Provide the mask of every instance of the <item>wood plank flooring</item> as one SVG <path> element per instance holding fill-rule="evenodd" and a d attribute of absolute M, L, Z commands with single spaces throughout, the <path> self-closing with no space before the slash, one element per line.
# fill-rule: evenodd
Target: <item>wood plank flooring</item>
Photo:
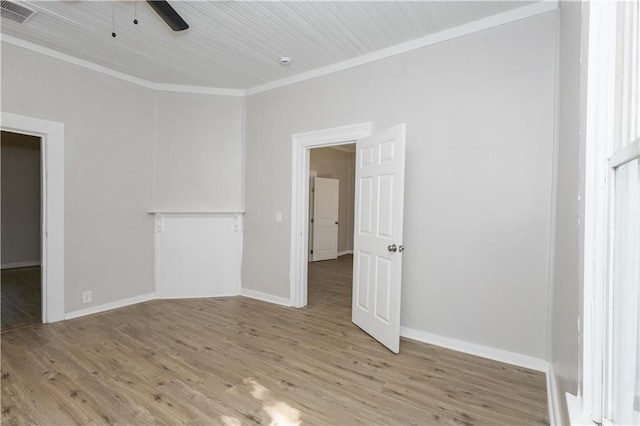
<path fill-rule="evenodd" d="M 309 307 L 302 309 L 287 308 L 241 297 L 210 299 L 156 300 L 121 309 L 53 324 L 36 325 L 2 334 L 2 424 L 27 424 L 60 425 L 82 424 L 261 425 L 290 424 L 349 425 L 452 424 L 521 425 L 548 424 L 544 374 L 404 339 L 399 356 L 392 354 L 350 322 L 350 256 L 309 265 Z"/>
<path fill-rule="evenodd" d="M 2 269 L 0 279 L 1 294 L 0 315 L 1 320 L 0 330 L 3 332 L 7 330 L 28 325 L 40 323 L 42 318 L 41 297 L 41 269 L 38 265 L 37 267 L 30 267 L 10 269 Z"/>

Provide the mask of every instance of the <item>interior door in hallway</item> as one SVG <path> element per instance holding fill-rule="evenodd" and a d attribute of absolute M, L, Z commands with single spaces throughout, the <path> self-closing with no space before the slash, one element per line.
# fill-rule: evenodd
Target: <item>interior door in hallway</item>
<path fill-rule="evenodd" d="M 316 261 L 332 259 L 336 259 L 338 250 L 338 237 L 339 191 L 339 180 L 335 179 L 315 177 L 313 189 L 313 210 L 312 227 L 313 231 L 312 244 L 312 261 Z"/>
<path fill-rule="evenodd" d="M 352 322 L 395 353 L 399 353 L 402 266 L 403 238 L 403 215 L 406 124 L 401 124 L 357 141 L 356 148 L 356 184 L 355 201 L 353 294 L 352 305 Z"/>

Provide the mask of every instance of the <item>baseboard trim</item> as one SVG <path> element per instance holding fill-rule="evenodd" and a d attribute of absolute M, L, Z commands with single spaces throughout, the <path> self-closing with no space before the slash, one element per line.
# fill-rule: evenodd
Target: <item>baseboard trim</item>
<path fill-rule="evenodd" d="M 562 420 L 560 410 L 560 403 L 558 396 L 557 382 L 554 370 L 553 364 L 549 363 L 547 372 L 546 376 L 548 405 L 549 417 L 550 426 L 562 425 Z"/>
<path fill-rule="evenodd" d="M 72 319 L 84 316 L 120 308 L 156 299 L 156 292 L 132 297 L 100 305 L 65 313 L 64 318 L 66 320 Z"/>
<path fill-rule="evenodd" d="M 349 254 L 353 254 L 353 250 L 345 250 L 343 251 L 339 251 L 337 254 L 338 257 Z"/>
<path fill-rule="evenodd" d="M 272 303 L 288 307 L 292 306 L 289 299 L 279 297 L 253 290 L 242 288 L 240 295 L 246 297 L 270 303 Z"/>
<path fill-rule="evenodd" d="M 401 336 L 426 343 L 454 350 L 461 352 L 486 358 L 546 373 L 548 370 L 548 363 L 544 360 L 524 355 L 485 346 L 442 336 L 411 328 L 405 327 L 401 327 Z"/>
<path fill-rule="evenodd" d="M 237 293 L 221 294 L 209 295 L 187 296 L 162 296 L 158 295 L 155 297 L 156 299 L 169 300 L 192 299 L 215 298 L 235 297 L 240 294 L 236 292 Z"/>
<path fill-rule="evenodd" d="M 69 312 L 64 314 L 64 319 L 67 320 L 119 308 L 157 299 L 180 299 L 180 297 L 162 297 L 154 292 L 100 305 L 84 309 Z M 253 290 L 247 289 L 242 289 L 239 295 L 246 297 L 280 305 L 290 307 L 291 305 L 290 300 Z M 208 298 L 231 297 L 238 296 L 237 292 L 236 294 L 208 296 L 196 297 L 186 297 L 189 298 Z"/>
<path fill-rule="evenodd" d="M 0 269 L 8 269 L 21 268 L 37 266 L 41 266 L 41 261 L 37 260 L 33 261 L 26 261 L 3 264 L 0 267 Z"/>

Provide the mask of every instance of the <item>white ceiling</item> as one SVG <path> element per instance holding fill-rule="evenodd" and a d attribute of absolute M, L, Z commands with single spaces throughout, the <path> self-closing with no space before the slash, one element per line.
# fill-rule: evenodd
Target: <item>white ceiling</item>
<path fill-rule="evenodd" d="M 187 31 L 173 33 L 145 2 L 85 1 L 19 1 L 39 12 L 23 26 L 2 18 L 1 32 L 6 34 L 156 83 L 244 89 L 289 77 L 367 54 L 405 42 L 530 4 L 536 2 L 458 1 L 441 2 L 429 1 L 397 2 L 364 1 L 344 2 L 310 1 L 291 2 L 217 1 L 172 1 L 172 5 L 191 27 Z M 280 56 L 291 56 L 292 64 L 286 68 L 279 64 Z M 115 19 L 116 38 L 112 38 L 112 12 Z M 132 23 L 136 12 L 139 25 Z"/>

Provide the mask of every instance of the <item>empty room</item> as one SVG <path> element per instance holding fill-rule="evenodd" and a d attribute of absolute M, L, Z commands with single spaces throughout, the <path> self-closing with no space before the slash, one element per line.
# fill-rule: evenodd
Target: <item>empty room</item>
<path fill-rule="evenodd" d="M 1 399 L 3 424 L 403 425 L 408 424 L 517 425 L 640 424 L 640 1 L 2 1 L 1 35 L 2 224 Z"/>

